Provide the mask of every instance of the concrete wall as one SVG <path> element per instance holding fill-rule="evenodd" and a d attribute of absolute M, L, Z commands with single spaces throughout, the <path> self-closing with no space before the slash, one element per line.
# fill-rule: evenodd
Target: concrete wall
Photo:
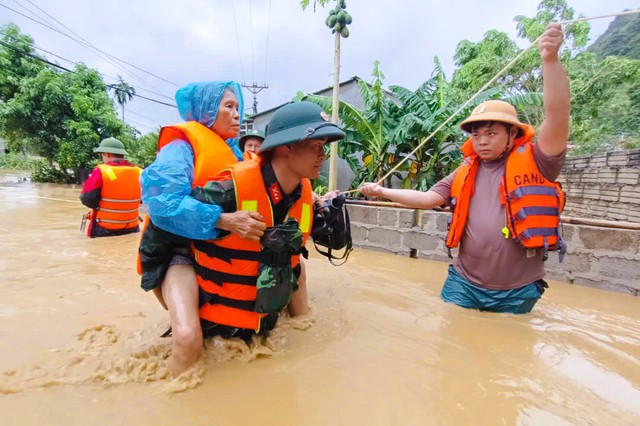
<path fill-rule="evenodd" d="M 560 180 L 567 195 L 567 204 L 564 212 L 566 216 L 612 220 L 640 223 L 640 149 L 624 151 L 617 151 L 589 156 L 567 157 Z"/>
<path fill-rule="evenodd" d="M 568 252 L 562 264 L 558 263 L 557 253 L 551 253 L 546 263 L 547 277 L 555 280 L 640 296 L 640 231 L 630 231 L 564 224 L 563 230 L 568 246 Z M 420 226 L 415 210 L 349 205 L 348 210 L 350 216 L 353 241 L 355 246 L 409 256 L 417 250 L 417 257 L 440 261 L 451 262 L 444 244 L 449 213 L 433 211 L 422 212 Z"/>

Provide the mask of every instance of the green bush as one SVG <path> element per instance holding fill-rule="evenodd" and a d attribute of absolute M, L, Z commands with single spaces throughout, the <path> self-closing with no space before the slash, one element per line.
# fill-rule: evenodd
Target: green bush
<path fill-rule="evenodd" d="M 14 169 L 19 170 L 32 170 L 33 168 L 40 160 L 33 158 L 23 154 L 9 153 L 10 154 L 0 155 L 0 168 Z"/>
<path fill-rule="evenodd" d="M 65 173 L 55 166 L 50 165 L 46 160 L 39 160 L 32 169 L 31 182 L 50 183 L 71 183 L 72 179 L 69 175 Z"/>

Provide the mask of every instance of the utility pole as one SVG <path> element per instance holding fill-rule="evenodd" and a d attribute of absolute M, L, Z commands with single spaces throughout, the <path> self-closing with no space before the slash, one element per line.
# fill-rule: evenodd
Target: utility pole
<path fill-rule="evenodd" d="M 263 89 L 267 89 L 269 87 L 266 83 L 263 85 L 259 85 L 255 82 L 251 85 L 244 84 L 240 85 L 250 91 L 253 95 L 253 113 L 254 115 L 258 113 L 257 106 L 258 105 L 257 98 L 257 94 L 263 90 Z"/>
<path fill-rule="evenodd" d="M 339 78 L 340 66 L 340 41 L 341 37 L 346 38 L 350 35 L 347 26 L 352 23 L 352 17 L 346 10 L 346 5 L 345 0 L 336 0 L 336 7 L 330 11 L 324 23 L 332 29 L 332 33 L 335 34 L 333 86 L 332 101 L 332 123 L 337 125 L 339 121 L 339 86 L 340 82 Z M 337 142 L 330 144 L 330 153 L 328 189 L 332 191 L 337 189 L 337 184 L 338 146 Z"/>
<path fill-rule="evenodd" d="M 339 121 L 339 91 L 340 51 L 340 41 L 341 35 L 338 30 L 335 34 L 334 61 L 333 87 L 332 100 L 332 123 L 337 125 Z M 329 191 L 337 190 L 337 174 L 338 144 L 335 143 L 330 144 L 329 172 L 328 187 Z"/>

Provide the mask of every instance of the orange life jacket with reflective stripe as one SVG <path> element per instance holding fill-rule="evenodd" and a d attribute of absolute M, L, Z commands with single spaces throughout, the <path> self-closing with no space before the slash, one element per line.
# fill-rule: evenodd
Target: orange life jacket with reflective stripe
<path fill-rule="evenodd" d="M 223 325 L 259 331 L 262 318 L 268 314 L 254 312 L 253 308 L 257 293 L 256 283 L 259 267 L 259 261 L 262 251 L 260 243 L 241 238 L 233 233 L 220 239 L 193 243 L 197 281 L 200 287 L 209 297 L 209 301 L 203 304 L 200 309 L 200 317 L 208 321 Z M 263 216 L 267 227 L 275 226 L 271 202 L 264 184 L 259 161 L 245 161 L 232 166 L 230 170 L 234 185 L 236 196 L 237 209 L 255 211 Z M 302 195 L 291 207 L 288 213 L 288 218 L 295 218 L 303 235 L 303 247 L 309 237 L 313 218 L 313 202 L 311 185 L 309 179 L 302 179 Z M 297 266 L 300 260 L 299 253 L 291 256 L 292 267 Z"/>
<path fill-rule="evenodd" d="M 536 131 L 530 126 L 526 126 L 525 135 L 514 140 L 514 147 L 506 159 L 505 171 L 500 187 L 501 202 L 505 207 L 506 213 L 504 234 L 506 239 L 510 236 L 521 243 L 526 248 L 545 248 L 545 250 L 554 250 L 561 249 L 563 245 L 559 234 L 560 216 L 565 204 L 565 196 L 559 183 L 547 180 L 540 172 L 535 162 L 532 141 Z M 473 149 L 471 137 L 463 145 L 461 149 L 466 158 L 456 171 L 451 188 L 451 204 L 452 213 L 446 243 L 449 248 L 457 247 L 463 234 L 468 215 L 469 203 L 475 189 L 475 179 L 480 159 Z"/>
<path fill-rule="evenodd" d="M 194 179 L 192 183 L 192 187 L 199 186 L 203 186 L 220 172 L 238 161 L 232 150 L 224 140 L 209 128 L 195 121 L 190 121 L 184 123 L 163 127 L 160 132 L 158 144 L 158 151 L 171 142 L 178 139 L 189 142 L 194 152 Z"/>
<path fill-rule="evenodd" d="M 97 166 L 100 171 L 103 185 L 101 191 L 101 198 L 98 209 L 95 212 L 95 221 L 103 228 L 111 230 L 120 230 L 138 227 L 138 211 L 140 203 L 141 193 L 139 179 L 142 168 L 134 166 L 120 166 L 101 164 Z"/>
<path fill-rule="evenodd" d="M 166 145 L 175 140 L 182 140 L 188 142 L 191 146 L 194 153 L 194 176 L 192 184 L 192 188 L 199 186 L 203 186 L 210 180 L 231 165 L 238 162 L 238 160 L 232 150 L 224 140 L 209 128 L 195 121 L 187 122 L 163 127 L 160 133 L 158 143 L 158 152 Z M 142 275 L 142 264 L 138 253 L 137 266 L 138 274 Z M 143 234 L 147 227 L 149 220 L 148 214 L 144 221 Z"/>

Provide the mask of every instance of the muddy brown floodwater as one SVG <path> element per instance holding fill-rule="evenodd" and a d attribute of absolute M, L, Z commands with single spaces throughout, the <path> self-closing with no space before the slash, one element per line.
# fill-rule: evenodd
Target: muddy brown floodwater
<path fill-rule="evenodd" d="M 307 262 L 312 313 L 304 318 L 284 318 L 268 340 L 247 345 L 238 341 L 210 340 L 196 366 L 178 379 L 169 379 L 165 361 L 170 351 L 170 340 L 159 337 L 168 327 L 168 317 L 152 296 L 141 290 L 134 266 L 139 234 L 90 240 L 78 230 L 83 209 L 78 200 L 79 187 L 24 183 L 21 174 L 0 171 L 0 410 L 3 425 L 114 425 L 212 424 L 343 425 L 566 425 L 640 425 L 640 298 L 554 282 L 532 314 L 521 316 L 482 313 L 444 304 L 438 295 L 446 274 L 446 264 L 356 249 L 345 266 L 333 267 L 315 253 Z"/>

